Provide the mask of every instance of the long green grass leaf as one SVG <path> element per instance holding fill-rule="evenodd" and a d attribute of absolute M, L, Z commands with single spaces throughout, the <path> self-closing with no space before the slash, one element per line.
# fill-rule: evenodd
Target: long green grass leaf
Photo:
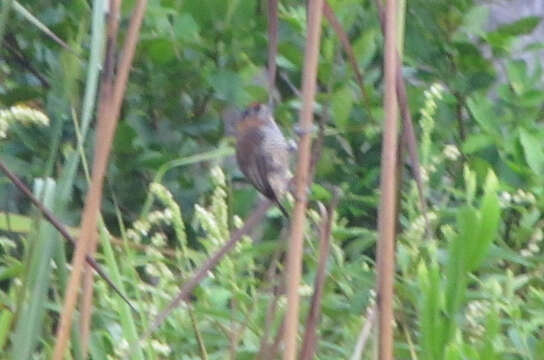
<path fill-rule="evenodd" d="M 78 54 L 68 46 L 68 44 L 61 39 L 52 31 L 30 12 L 18 2 L 14 0 L 13 5 L 13 9 L 31 23 L 53 40 L 64 48 L 70 51 L 74 54 Z"/>
<path fill-rule="evenodd" d="M 24 298 L 21 304 L 21 308 L 18 313 L 19 317 L 16 324 L 15 335 L 13 339 L 12 355 L 11 359 L 26 359 L 30 358 L 38 342 L 42 329 L 47 301 L 47 291 L 49 287 L 51 266 L 50 262 L 54 251 L 56 231 L 45 219 L 39 221 L 37 233 L 31 244 L 34 248 L 31 254 L 25 290 L 21 294 Z M 44 194 L 44 205 L 51 206 L 54 200 L 55 188 L 55 183 L 52 179 L 40 180 L 36 181 L 34 194 Z"/>

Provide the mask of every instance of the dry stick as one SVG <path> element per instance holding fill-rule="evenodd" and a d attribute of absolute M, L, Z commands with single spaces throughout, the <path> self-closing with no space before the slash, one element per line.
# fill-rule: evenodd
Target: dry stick
<path fill-rule="evenodd" d="M 262 200 L 246 221 L 243 227 L 232 233 L 229 241 L 222 246 L 217 252 L 204 263 L 192 278 L 183 284 L 178 294 L 155 318 L 150 326 L 141 338 L 139 342 L 141 344 L 163 323 L 166 318 L 175 308 L 179 306 L 182 301 L 187 301 L 188 297 L 200 282 L 210 274 L 210 272 L 244 235 L 250 233 L 253 228 L 258 225 L 272 204 L 267 200 Z"/>
<path fill-rule="evenodd" d="M 112 97 L 114 78 L 114 60 L 119 22 L 120 0 L 114 3 L 109 14 L 107 33 L 106 51 L 99 98 L 97 123 L 103 123 L 107 118 L 108 114 L 113 112 L 111 99 Z M 81 298 L 81 319 L 80 323 L 81 335 L 81 346 L 83 358 L 87 358 L 88 342 L 90 335 L 92 306 L 93 298 L 94 278 L 92 273 L 86 269 L 83 275 L 83 290 Z M 90 239 L 87 252 L 92 256 L 96 252 L 97 242 L 97 234 L 95 231 Z"/>
<path fill-rule="evenodd" d="M 360 333 L 353 353 L 350 360 L 360 360 L 371 332 L 371 330 L 375 320 L 377 310 L 376 305 L 371 307 L 366 320 L 362 328 Z"/>
<path fill-rule="evenodd" d="M 265 322 L 265 326 L 263 335 L 261 339 L 259 351 L 255 359 L 260 360 L 266 359 L 266 356 L 269 352 L 269 348 L 268 337 L 270 333 L 277 309 L 278 297 L 279 296 L 275 295 L 274 296 L 268 305 L 266 315 Z"/>
<path fill-rule="evenodd" d="M 2 43 L 2 40 L 1 38 L 0 41 L 5 47 L 9 52 L 14 60 L 25 69 L 31 73 L 40 81 L 41 85 L 47 89 L 49 89 L 50 85 L 48 81 L 30 62 L 23 52 L 18 43 L 14 35 L 8 32 L 5 36 Z"/>
<path fill-rule="evenodd" d="M 261 338 L 259 351 L 255 358 L 258 360 L 264 360 L 269 351 L 268 337 L 272 328 L 276 313 L 279 296 L 278 296 L 280 292 L 275 289 L 276 284 L 278 277 L 276 271 L 280 258 L 283 253 L 283 246 L 275 252 L 270 265 L 267 270 L 266 277 L 266 283 L 272 285 L 271 291 L 272 289 L 273 299 L 269 302 L 266 315 L 263 334 Z M 283 232 L 285 228 L 281 230 Z"/>
<path fill-rule="evenodd" d="M 40 211 L 43 215 L 57 230 L 68 241 L 75 245 L 76 241 L 69 233 L 65 226 L 37 199 L 21 180 L 6 167 L 4 163 L 0 161 L 0 169 L 10 180 Z M 90 256 L 86 256 L 85 260 L 103 279 L 112 289 L 115 292 L 129 305 L 132 310 L 136 311 L 136 310 L 125 295 L 117 287 L 97 262 Z"/>
<path fill-rule="evenodd" d="M 296 202 L 292 217 L 292 223 L 290 245 L 288 252 L 288 262 L 286 275 L 288 299 L 284 337 L 285 345 L 284 360 L 294 360 L 296 356 L 297 333 L 299 310 L 299 296 L 298 289 L 301 275 L 303 239 L 305 220 L 305 212 L 307 204 L 307 191 L 309 174 L 311 150 L 311 132 L 313 116 L 313 103 L 316 90 L 316 79 L 323 5 L 323 0 L 309 0 L 308 32 L 305 50 L 305 60 L 302 89 L 303 101 L 300 116 L 299 126 L 303 133 L 299 144 L 297 166 L 295 178 L 296 192 Z"/>
<path fill-rule="evenodd" d="M 25 19 L 30 22 L 55 42 L 74 55 L 79 57 L 79 54 L 74 50 L 65 42 L 48 28 L 44 25 L 29 11 L 19 3 L 15 0 L 12 5 L 14 9 L 15 9 L 21 14 L 22 14 Z"/>
<path fill-rule="evenodd" d="M 393 292 L 394 270 L 394 243 L 396 222 L 395 220 L 396 190 L 397 132 L 397 101 L 395 88 L 397 64 L 396 47 L 396 5 L 395 0 L 387 0 L 386 4 L 385 31 L 385 93 L 384 97 L 385 119 L 382 152 L 381 177 L 381 199 L 378 223 L 379 235 L 377 258 L 378 280 L 378 312 L 379 326 L 378 355 L 380 360 L 393 360 Z"/>
<path fill-rule="evenodd" d="M 371 112 L 371 107 L 370 98 L 364 86 L 364 81 L 362 73 L 361 73 L 352 47 L 348 37 L 341 24 L 327 0 L 325 0 L 323 6 L 323 14 L 327 19 L 336 33 L 348 57 L 349 62 L 350 62 L 355 73 L 356 79 L 366 106 L 365 107 L 370 120 L 374 119 Z"/>
<path fill-rule="evenodd" d="M 67 289 L 65 303 L 61 315 L 60 323 L 57 332 L 57 339 L 53 355 L 54 360 L 62 360 L 67 345 L 71 323 L 83 266 L 83 260 L 88 250 L 92 237 L 96 232 L 98 213 L 100 207 L 103 183 L 108 157 L 110 152 L 124 92 L 142 21 L 147 1 L 139 0 L 136 5 L 129 27 L 117 78 L 113 92 L 111 111 L 108 117 L 104 117 L 102 122 L 98 123 L 97 136 L 90 189 L 87 193 L 83 215 L 81 238 L 76 247 L 72 263 L 73 269 Z"/>
<path fill-rule="evenodd" d="M 280 327 L 279 328 L 277 333 L 273 344 L 268 355 L 269 356 L 264 359 L 271 359 L 275 358 L 275 354 L 278 353 L 281 341 L 284 336 L 286 324 L 285 314 L 282 318 Z"/>
<path fill-rule="evenodd" d="M 338 192 L 335 188 L 331 203 L 327 209 L 320 203 L 320 210 L 323 223 L 320 227 L 320 234 L 319 255 L 318 266 L 314 284 L 314 292 L 311 301 L 310 311 L 306 323 L 306 328 L 304 336 L 300 358 L 302 360 L 308 360 L 312 359 L 316 351 L 317 339 L 316 330 L 321 312 L 321 302 L 325 280 L 326 263 L 329 253 L 333 219 L 335 209 L 338 203 Z"/>
<path fill-rule="evenodd" d="M 268 19 L 268 80 L 270 103 L 272 103 L 272 98 L 274 93 L 276 73 L 276 60 L 278 44 L 278 0 L 268 0 L 268 13 L 267 11 Z"/>
<path fill-rule="evenodd" d="M 420 164 L 415 133 L 411 116 L 407 101 L 407 96 L 405 83 L 402 74 L 402 63 L 397 50 L 396 53 L 396 90 L 398 103 L 400 108 L 403 128 L 403 138 L 407 146 L 413 173 L 416 182 L 421 210 L 425 220 L 427 236 L 430 234 L 430 227 L 427 214 L 424 196 L 424 188 L 420 168 Z M 381 0 L 375 0 L 379 15 L 382 31 L 385 35 L 385 12 Z"/>

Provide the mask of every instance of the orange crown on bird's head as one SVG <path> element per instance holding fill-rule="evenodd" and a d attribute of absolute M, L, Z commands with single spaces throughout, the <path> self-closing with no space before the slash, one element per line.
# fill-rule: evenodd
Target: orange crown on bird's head
<path fill-rule="evenodd" d="M 258 102 L 252 102 L 241 114 L 239 120 L 236 125 L 237 131 L 244 131 L 254 126 L 265 125 L 270 121 L 274 122 L 270 108 L 266 105 Z"/>
<path fill-rule="evenodd" d="M 241 117 L 241 119 L 244 119 L 248 117 L 258 115 L 261 111 L 265 110 L 269 110 L 267 106 L 261 103 L 257 102 L 253 102 L 242 112 Z"/>

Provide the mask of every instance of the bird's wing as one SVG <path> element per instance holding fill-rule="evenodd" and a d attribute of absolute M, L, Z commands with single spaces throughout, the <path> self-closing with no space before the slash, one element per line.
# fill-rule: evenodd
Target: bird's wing
<path fill-rule="evenodd" d="M 238 139 L 237 152 L 236 154 L 240 169 L 257 190 L 267 197 L 272 199 L 274 194 L 268 181 L 267 171 L 265 158 L 261 154 L 260 148 L 262 147 L 263 137 L 262 132 L 255 130 L 246 133 L 244 136 Z"/>
<path fill-rule="evenodd" d="M 258 174 L 258 176 L 261 180 L 262 190 L 260 187 L 259 189 L 266 197 L 272 200 L 277 200 L 277 195 L 274 191 L 270 183 L 269 178 L 270 173 L 274 170 L 270 168 L 271 162 L 267 154 L 260 154 L 262 153 L 256 155 L 256 167 Z"/>

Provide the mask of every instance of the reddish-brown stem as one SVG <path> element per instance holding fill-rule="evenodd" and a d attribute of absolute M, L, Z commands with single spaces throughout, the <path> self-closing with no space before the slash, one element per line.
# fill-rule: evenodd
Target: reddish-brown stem
<path fill-rule="evenodd" d="M 34 205 L 51 224 L 52 226 L 56 228 L 63 237 L 75 245 L 76 241 L 74 237 L 72 237 L 64 225 L 35 197 L 27 186 L 0 161 L 0 169 L 10 180 Z M 100 265 L 96 262 L 94 258 L 90 256 L 86 256 L 85 260 L 113 290 L 115 292 L 130 306 L 132 310 L 136 311 L 128 299 L 119 289 L 105 272 Z"/>
<path fill-rule="evenodd" d="M 317 271 L 314 283 L 314 292 L 312 296 L 310 309 L 306 323 L 306 328 L 303 340 L 300 360 L 308 360 L 312 359 L 316 351 L 317 341 L 316 328 L 317 328 L 321 312 L 321 302 L 325 280 L 326 263 L 329 252 L 334 212 L 338 202 L 338 191 L 335 189 L 332 202 L 327 210 L 320 202 L 321 217 L 323 222 L 320 227 L 320 233 L 319 256 Z"/>
<path fill-rule="evenodd" d="M 276 59 L 278 44 L 278 0 L 268 0 L 268 80 L 269 92 L 271 99 L 274 92 L 275 85 L 276 71 Z"/>
<path fill-rule="evenodd" d="M 307 204 L 306 194 L 307 192 L 310 166 L 311 146 L 310 131 L 312 127 L 313 115 L 313 105 L 316 89 L 317 67 L 319 51 L 323 5 L 323 0 L 311 0 L 309 3 L 307 35 L 302 90 L 302 105 L 299 124 L 300 128 L 304 133 L 300 140 L 298 151 L 298 158 L 295 178 L 296 190 L 296 201 L 292 219 L 290 246 L 288 250 L 288 260 L 286 276 L 288 304 L 285 322 L 285 331 L 284 335 L 285 349 L 283 356 L 283 360 L 294 360 L 296 356 L 297 332 L 299 320 L 299 296 L 298 289 L 301 275 L 303 239 L 305 220 L 305 212 Z"/>
<path fill-rule="evenodd" d="M 61 313 L 61 317 L 57 331 L 57 338 L 52 359 L 57 360 L 63 359 L 68 342 L 69 333 L 81 278 L 84 259 L 92 245 L 93 238 L 96 234 L 96 227 L 101 201 L 103 183 L 108 160 L 119 115 L 123 97 L 131 66 L 147 1 L 139 0 L 136 4 L 129 26 L 122 57 L 118 69 L 118 74 L 113 89 L 113 94 L 109 110 L 97 125 L 97 136 L 90 188 L 86 196 L 83 214 L 80 239 L 76 247 L 72 262 L 72 271 L 66 291 L 65 302 Z M 120 7 L 120 0 L 111 5 L 115 7 Z"/>
<path fill-rule="evenodd" d="M 381 175 L 380 179 L 381 198 L 378 225 L 379 234 L 377 258 L 378 284 L 379 334 L 378 339 L 378 359 L 383 360 L 393 360 L 393 291 L 394 269 L 394 246 L 396 222 L 395 217 L 396 191 L 397 131 L 397 95 L 395 90 L 397 77 L 396 28 L 396 0 L 387 0 L 386 5 L 385 28 L 385 93 L 384 97 L 385 119 L 382 148 Z"/>
<path fill-rule="evenodd" d="M 140 344 L 149 337 L 164 321 L 170 313 L 184 301 L 187 301 L 188 297 L 200 282 L 210 274 L 210 272 L 244 235 L 250 233 L 253 228 L 260 223 L 266 212 L 270 208 L 271 204 L 268 200 L 263 200 L 247 219 L 243 227 L 232 233 L 230 239 L 211 257 L 200 267 L 193 277 L 183 284 L 179 292 L 166 307 L 156 316 L 151 325 L 140 340 Z"/>

